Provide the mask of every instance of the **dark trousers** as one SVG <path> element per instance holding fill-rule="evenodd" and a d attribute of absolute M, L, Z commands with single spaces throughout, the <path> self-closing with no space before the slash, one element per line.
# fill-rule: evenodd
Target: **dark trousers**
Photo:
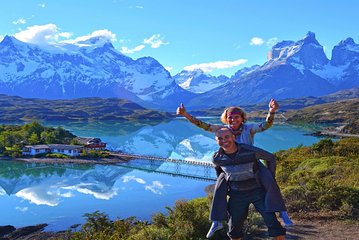
<path fill-rule="evenodd" d="M 275 213 L 265 211 L 265 192 L 263 188 L 255 188 L 257 189 L 246 191 L 229 191 L 229 196 L 228 209 L 230 217 L 229 220 L 229 227 L 228 236 L 232 238 L 239 238 L 243 237 L 243 226 L 246 219 L 248 215 L 249 205 L 252 203 L 255 207 L 257 211 L 261 214 L 268 229 L 269 236 L 274 237 L 278 236 L 285 235 L 286 231 L 277 220 Z"/>
<path fill-rule="evenodd" d="M 210 220 L 213 221 L 227 221 L 228 219 L 227 206 L 227 201 L 228 187 L 227 182 L 225 178 L 225 174 L 221 173 L 218 177 L 215 186 L 213 194 L 213 198 L 210 213 Z"/>
<path fill-rule="evenodd" d="M 265 197 L 265 208 L 267 212 L 277 212 L 286 211 L 286 209 L 284 201 L 277 183 L 268 168 L 266 168 L 263 164 L 259 164 L 259 169 L 257 173 L 257 177 L 264 188 L 266 192 Z M 225 174 L 222 173 L 218 176 L 214 190 L 212 204 L 210 214 L 210 221 L 227 221 L 228 217 L 227 208 L 227 201 L 228 187 L 227 182 L 225 178 Z"/>

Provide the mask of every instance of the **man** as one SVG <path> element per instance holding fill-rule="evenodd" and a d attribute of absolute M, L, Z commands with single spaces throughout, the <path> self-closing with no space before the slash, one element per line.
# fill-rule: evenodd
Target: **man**
<path fill-rule="evenodd" d="M 266 160 L 270 171 L 275 177 L 276 160 L 273 154 L 258 148 L 244 144 L 239 144 L 235 142 L 235 137 L 230 129 L 223 127 L 216 131 L 216 141 L 220 148 L 213 156 L 213 163 L 215 164 L 217 172 L 223 171 L 229 186 L 228 196 L 229 194 L 228 208 L 229 216 L 229 227 L 228 236 L 233 240 L 237 240 L 243 237 L 243 225 L 248 213 L 249 205 L 252 203 L 263 218 L 268 228 L 269 236 L 274 237 L 275 240 L 283 240 L 286 231 L 278 221 L 274 212 L 265 212 L 265 190 L 259 183 L 256 176 L 258 169 L 258 163 L 259 159 Z"/>

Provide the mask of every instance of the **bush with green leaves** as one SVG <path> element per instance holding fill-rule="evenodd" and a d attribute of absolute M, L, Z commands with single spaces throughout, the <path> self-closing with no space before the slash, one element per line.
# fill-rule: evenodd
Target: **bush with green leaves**
<path fill-rule="evenodd" d="M 81 157 L 88 158 L 104 158 L 109 157 L 110 153 L 108 151 L 100 150 L 84 150 L 80 155 Z"/>
<path fill-rule="evenodd" d="M 336 141 L 329 139 L 323 139 L 317 143 L 310 147 L 301 146 L 297 148 L 293 148 L 286 151 L 281 151 L 276 153 L 278 159 L 277 180 L 282 188 L 282 192 L 286 200 L 287 206 L 290 211 L 298 212 L 303 211 L 337 211 L 338 217 L 353 218 L 358 218 L 359 206 L 359 138 L 349 138 Z M 351 211 L 343 211 L 343 209 L 351 209 Z"/>

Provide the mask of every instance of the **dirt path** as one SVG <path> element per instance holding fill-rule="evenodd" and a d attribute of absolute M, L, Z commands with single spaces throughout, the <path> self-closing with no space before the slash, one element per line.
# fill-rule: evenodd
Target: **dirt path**
<path fill-rule="evenodd" d="M 359 240 L 359 221 L 350 223 L 348 223 L 337 221 L 327 221 L 313 220 L 315 221 L 307 220 L 294 220 L 295 223 L 296 224 L 290 227 L 286 227 L 287 231 L 286 239 L 289 240 Z M 243 240 L 268 240 L 272 238 L 267 237 L 266 230 L 267 229 L 263 229 L 263 232 L 256 236 L 244 238 Z"/>
<path fill-rule="evenodd" d="M 359 221 L 355 222 L 348 223 L 337 221 L 305 220 L 294 220 L 295 223 L 296 224 L 290 227 L 286 227 L 287 231 L 286 239 L 289 240 L 359 240 Z M 250 235 L 246 235 L 242 240 L 271 240 L 272 238 L 268 237 L 267 232 L 267 228 L 263 227 L 257 234 Z M 229 240 L 224 230 L 221 230 L 210 239 L 217 240 Z"/>
<path fill-rule="evenodd" d="M 343 240 L 359 240 L 359 222 L 353 223 L 347 223 L 336 221 L 320 221 L 296 221 L 295 225 L 287 228 L 287 239 L 303 239 L 330 240 L 334 239 Z"/>

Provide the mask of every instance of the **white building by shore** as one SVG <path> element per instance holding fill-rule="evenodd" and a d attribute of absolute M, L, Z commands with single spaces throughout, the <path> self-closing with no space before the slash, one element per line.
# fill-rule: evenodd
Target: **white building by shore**
<path fill-rule="evenodd" d="M 79 156 L 80 154 L 83 150 L 83 146 L 77 145 L 56 144 L 49 144 L 45 145 L 27 145 L 23 147 L 22 155 L 28 155 L 32 156 L 37 154 L 46 153 L 57 153 L 64 154 L 70 156 Z"/>

